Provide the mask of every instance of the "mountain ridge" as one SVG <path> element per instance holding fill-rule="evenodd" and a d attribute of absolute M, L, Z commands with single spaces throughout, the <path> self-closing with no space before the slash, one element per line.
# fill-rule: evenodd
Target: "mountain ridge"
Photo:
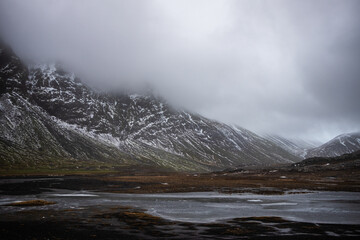
<path fill-rule="evenodd" d="M 26 68 L 21 61 L 10 49 L 2 48 L 0 55 L 1 83 L 5 87 L 1 94 L 1 116 L 2 143 L 20 145 L 24 149 L 35 150 L 40 149 L 43 154 L 48 153 L 57 157 L 105 162 L 109 161 L 118 164 L 147 164 L 182 171 L 209 171 L 246 165 L 252 165 L 259 166 L 298 161 L 298 158 L 290 154 L 271 142 L 249 131 L 239 127 L 234 127 L 185 111 L 174 109 L 161 99 L 151 96 L 99 93 L 86 86 L 73 73 L 68 73 L 55 65 L 43 65 Z M 4 152 L 3 161 L 7 161 L 8 156 Z M 108 147 L 112 150 L 102 151 Z M 13 122 L 17 115 L 19 119 Z M 37 140 L 31 143 L 32 138 Z"/>
<path fill-rule="evenodd" d="M 80 161 L 83 165 L 87 162 L 112 165 L 134 165 L 151 166 L 178 171 L 212 171 L 250 166 L 262 167 L 271 165 L 297 162 L 303 158 L 315 155 L 321 156 L 322 151 L 320 147 L 327 147 L 326 143 L 316 148 L 311 143 L 291 140 L 274 135 L 261 136 L 238 126 L 224 124 L 184 110 L 175 109 L 164 100 L 151 94 L 147 95 L 97 92 L 83 83 L 75 74 L 66 72 L 58 65 L 52 64 L 25 66 L 9 47 L 0 47 L 0 83 L 2 87 L 0 92 L 1 154 L 1 163 L 11 167 L 11 158 L 16 162 L 16 155 L 26 156 L 26 152 L 36 152 L 39 158 L 46 162 L 46 156 L 65 161 Z M 340 153 L 356 149 L 348 148 Z M 36 156 L 29 161 L 36 162 Z"/>

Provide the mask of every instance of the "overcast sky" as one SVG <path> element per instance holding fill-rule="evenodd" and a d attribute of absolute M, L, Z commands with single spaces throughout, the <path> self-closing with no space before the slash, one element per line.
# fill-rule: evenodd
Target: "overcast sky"
<path fill-rule="evenodd" d="M 360 130 L 360 1 L 356 0 L 178 0 L 61 0 L 0 0 L 0 35 L 24 59 L 30 59 L 38 61 L 59 60 L 72 71 L 76 72 L 86 81 L 103 86 L 120 89 L 149 84 L 169 101 L 210 118 L 247 128 L 258 133 L 275 133 L 288 137 L 311 139 L 325 141 L 341 133 Z"/>

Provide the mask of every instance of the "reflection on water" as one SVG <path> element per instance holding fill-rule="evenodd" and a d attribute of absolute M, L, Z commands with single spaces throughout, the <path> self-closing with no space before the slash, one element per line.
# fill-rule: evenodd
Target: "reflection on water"
<path fill-rule="evenodd" d="M 55 201 L 58 203 L 53 205 L 34 207 L 30 207 L 30 209 L 69 209 L 80 208 L 90 206 L 131 206 L 146 209 L 148 213 L 167 219 L 180 221 L 195 222 L 212 222 L 224 219 L 259 216 L 278 216 L 289 220 L 319 223 L 356 224 L 360 224 L 360 193 L 352 192 L 313 192 L 298 194 L 270 195 L 246 194 L 225 194 L 214 192 L 192 193 L 150 194 L 123 194 L 96 192 L 61 190 L 52 190 L 51 191 L 36 195 L 11 196 L 1 195 L 0 201 L 0 205 L 6 204 L 16 201 L 23 201 L 35 199 L 42 199 L 50 201 Z M 21 211 L 28 208 L 1 206 L 0 212 L 6 212 Z"/>

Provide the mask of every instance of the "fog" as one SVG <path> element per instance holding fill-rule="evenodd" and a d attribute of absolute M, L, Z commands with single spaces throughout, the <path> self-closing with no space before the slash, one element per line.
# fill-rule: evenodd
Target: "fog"
<path fill-rule="evenodd" d="M 76 72 L 87 84 L 107 89 L 140 89 L 149 86 L 171 103 L 210 118 L 247 128 L 258 133 L 275 133 L 286 137 L 325 141 L 344 132 L 360 131 L 360 1 L 354 0 L 239 0 L 85 0 L 81 1 L 67 0 L 0 0 L 0 37 L 10 45 L 21 58 L 29 62 L 60 61 L 68 70 Z"/>

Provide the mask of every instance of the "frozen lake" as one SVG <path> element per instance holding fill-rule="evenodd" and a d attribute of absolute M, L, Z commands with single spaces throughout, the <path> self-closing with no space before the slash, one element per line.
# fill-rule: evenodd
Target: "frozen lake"
<path fill-rule="evenodd" d="M 226 194 L 214 192 L 181 193 L 159 194 L 122 194 L 98 192 L 79 191 L 75 191 L 51 189 L 47 192 L 35 195 L 0 195 L 0 205 L 11 203 L 17 201 L 23 201 L 37 199 L 41 199 L 58 202 L 54 205 L 22 208 L 18 207 L 0 206 L 0 212 L 8 212 L 21 211 L 27 209 L 77 209 L 92 206 L 131 206 L 145 209 L 147 213 L 167 219 L 172 220 L 199 223 L 213 222 L 221 220 L 244 217 L 267 216 L 277 216 L 288 220 L 295 221 L 318 223 L 353 224 L 360 224 L 360 193 L 356 192 L 313 192 L 292 194 L 276 195 L 240 194 Z"/>

